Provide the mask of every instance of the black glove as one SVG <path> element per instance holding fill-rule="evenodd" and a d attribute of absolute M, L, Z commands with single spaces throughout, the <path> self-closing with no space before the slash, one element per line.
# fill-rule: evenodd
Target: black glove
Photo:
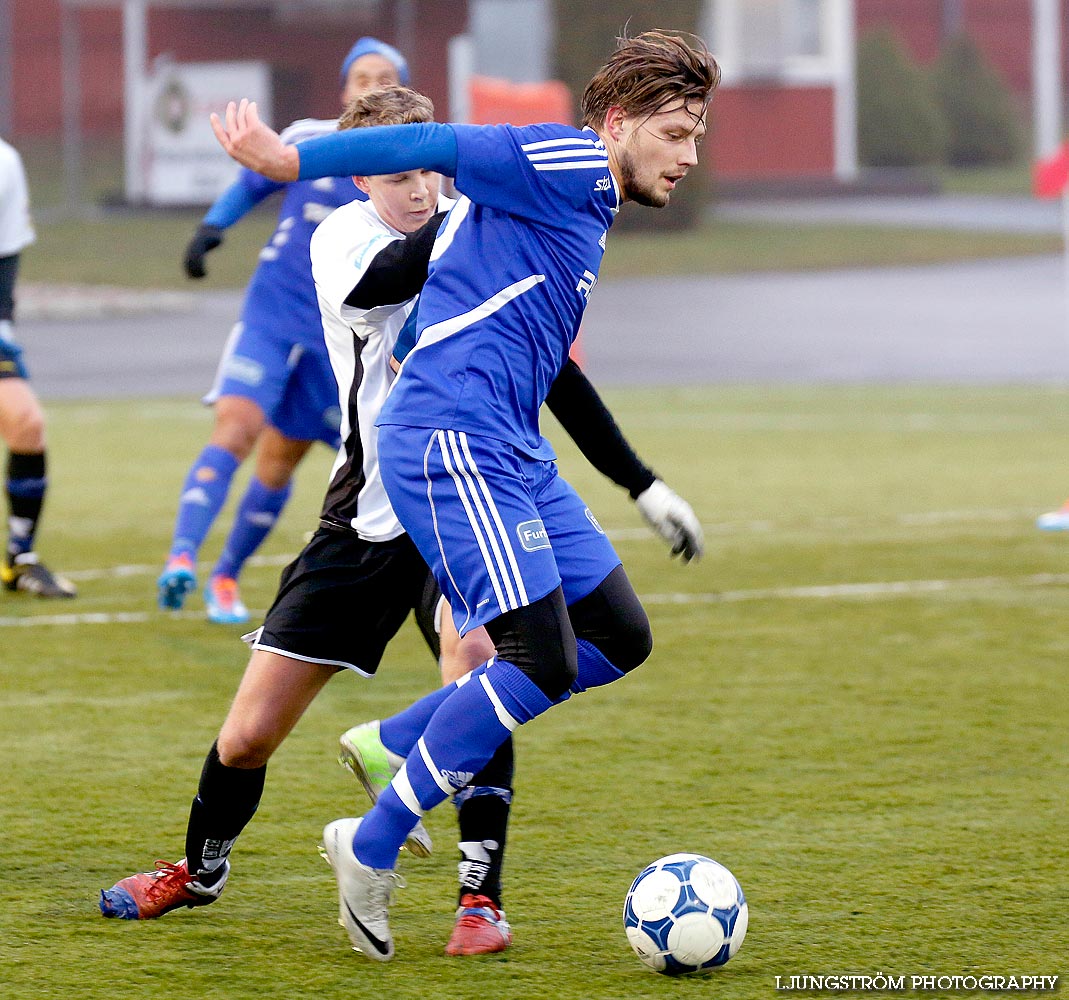
<path fill-rule="evenodd" d="M 205 277 L 206 273 L 204 262 L 206 254 L 223 243 L 223 231 L 218 227 L 208 224 L 201 224 L 196 231 L 186 249 L 183 263 L 186 274 L 191 278 L 198 279 Z"/>

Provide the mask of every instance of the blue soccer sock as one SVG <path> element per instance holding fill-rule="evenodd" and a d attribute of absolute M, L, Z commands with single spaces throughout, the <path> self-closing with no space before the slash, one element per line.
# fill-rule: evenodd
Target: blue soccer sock
<path fill-rule="evenodd" d="M 457 688 L 467 683 L 473 678 L 485 672 L 487 664 L 483 664 L 451 684 L 438 688 L 400 712 L 380 722 L 380 740 L 389 751 L 402 757 L 407 757 L 422 735 L 435 711 Z"/>
<path fill-rule="evenodd" d="M 192 465 L 183 484 L 170 553 L 171 557 L 184 554 L 195 560 L 203 542 L 226 500 L 232 478 L 240 464 L 239 460 L 224 448 L 209 444 L 202 451 Z"/>
<path fill-rule="evenodd" d="M 578 667 L 577 677 L 569 689 L 575 693 L 581 693 L 587 689 L 606 685 L 625 676 L 624 672 L 615 667 L 592 643 L 584 639 L 577 639 Z"/>
<path fill-rule="evenodd" d="M 470 782 L 512 730 L 547 710 L 553 703 L 519 668 L 505 661 L 492 660 L 483 674 L 454 689 L 434 713 L 417 747 L 369 812 L 364 817 L 353 841 L 354 854 L 364 864 L 379 869 L 395 867 L 400 846 L 421 815 Z"/>
<path fill-rule="evenodd" d="M 291 482 L 279 489 L 268 488 L 254 476 L 239 504 L 234 521 L 222 552 L 211 574 L 237 578 L 247 560 L 259 547 L 272 529 L 291 495 Z"/>

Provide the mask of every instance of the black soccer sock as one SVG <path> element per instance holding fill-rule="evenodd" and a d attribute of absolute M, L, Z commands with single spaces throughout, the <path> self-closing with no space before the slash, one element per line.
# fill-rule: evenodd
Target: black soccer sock
<path fill-rule="evenodd" d="M 197 795 L 192 802 L 186 836 L 186 858 L 189 871 L 205 886 L 213 885 L 222 875 L 224 864 L 237 838 L 256 812 L 261 798 L 265 780 L 266 765 L 252 770 L 225 766 L 219 759 L 217 745 L 213 743 L 203 767 Z"/>
<path fill-rule="evenodd" d="M 473 780 L 472 784 L 459 791 L 454 798 L 460 830 L 459 897 L 468 893 L 487 896 L 496 906 L 501 907 L 502 883 L 501 876 L 512 797 L 512 781 L 514 769 L 513 741 L 510 737 L 499 747 L 494 756 Z"/>
<path fill-rule="evenodd" d="M 20 453 L 10 452 L 8 458 L 5 484 L 9 508 L 7 553 L 10 562 L 16 556 L 33 550 L 35 534 L 42 510 L 47 487 L 45 453 Z"/>

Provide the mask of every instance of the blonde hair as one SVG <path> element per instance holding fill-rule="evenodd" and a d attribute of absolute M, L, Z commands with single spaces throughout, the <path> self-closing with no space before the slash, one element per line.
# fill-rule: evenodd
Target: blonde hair
<path fill-rule="evenodd" d="M 362 127 L 432 122 L 434 118 L 434 107 L 430 99 L 407 87 L 397 85 L 380 88 L 363 93 L 354 98 L 345 109 L 338 122 L 338 129 L 342 130 Z"/>
<path fill-rule="evenodd" d="M 697 101 L 706 106 L 720 81 L 720 67 L 700 38 L 692 35 L 693 45 L 680 34 L 659 30 L 651 30 L 631 38 L 624 36 L 618 38 L 616 51 L 594 76 L 585 89 L 581 102 L 583 123 L 596 129 L 600 127 L 609 108 L 619 105 L 629 115 L 650 115 L 671 101 Z"/>

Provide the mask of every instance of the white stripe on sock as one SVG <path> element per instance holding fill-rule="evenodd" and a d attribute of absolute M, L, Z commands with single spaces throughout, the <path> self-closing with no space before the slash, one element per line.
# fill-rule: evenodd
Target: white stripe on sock
<path fill-rule="evenodd" d="M 491 702 L 498 720 L 509 732 L 513 732 L 521 724 L 506 709 L 484 673 L 479 678 L 483 688 Z"/>
<path fill-rule="evenodd" d="M 401 769 L 394 775 L 391 784 L 402 803 L 408 810 L 418 817 L 422 817 L 424 812 L 413 789 L 407 774 L 406 765 L 402 765 Z"/>
<path fill-rule="evenodd" d="M 417 742 L 417 747 L 424 762 L 431 776 L 438 786 L 447 795 L 451 795 L 456 789 L 442 775 L 440 770 L 434 762 L 430 754 L 422 736 Z"/>

